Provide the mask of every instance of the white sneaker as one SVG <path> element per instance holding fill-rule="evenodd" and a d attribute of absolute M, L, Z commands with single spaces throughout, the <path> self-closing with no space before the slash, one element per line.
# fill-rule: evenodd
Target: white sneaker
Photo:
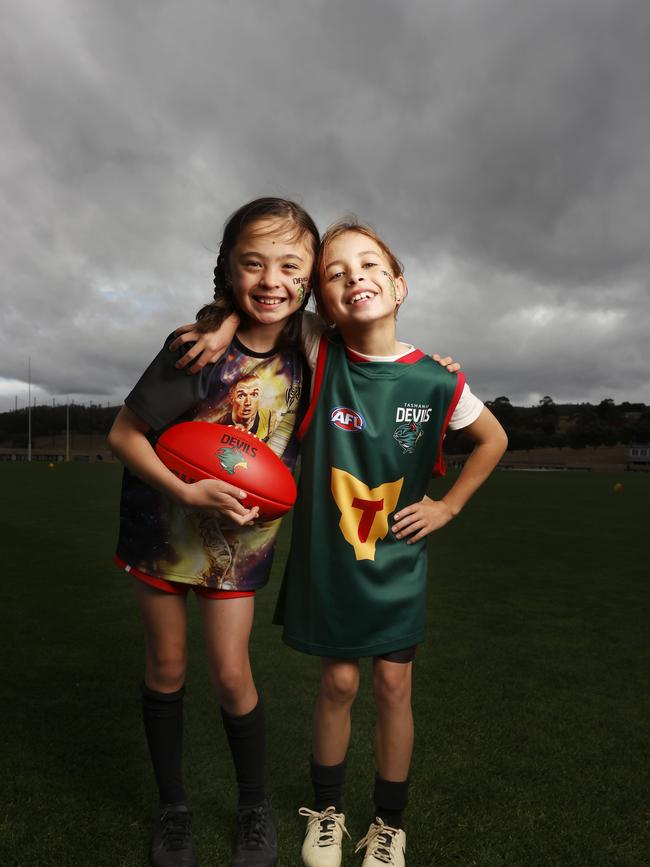
<path fill-rule="evenodd" d="M 394 865 L 394 867 L 405 867 L 406 834 L 403 829 L 398 829 L 385 825 L 379 817 L 370 826 L 367 834 L 356 846 L 355 853 L 366 847 L 366 854 L 363 861 L 362 867 L 382 867 L 382 865 Z"/>
<path fill-rule="evenodd" d="M 345 825 L 345 817 L 343 813 L 337 813 L 334 806 L 330 806 L 320 813 L 301 806 L 299 814 L 308 818 L 305 838 L 301 852 L 303 863 L 307 867 L 340 867 L 342 859 L 342 842 L 343 832 L 350 837 Z"/>

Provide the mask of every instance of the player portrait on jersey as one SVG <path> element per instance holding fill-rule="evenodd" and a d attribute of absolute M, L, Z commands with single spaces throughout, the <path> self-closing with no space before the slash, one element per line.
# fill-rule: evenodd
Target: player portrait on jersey
<path fill-rule="evenodd" d="M 149 487 L 135 483 L 125 486 L 119 554 L 122 560 L 141 572 L 171 580 L 222 590 L 245 590 L 257 584 L 260 576 L 268 570 L 278 522 L 259 521 L 244 527 L 231 528 L 227 521 L 180 504 Z M 231 350 L 223 362 L 220 376 L 211 378 L 205 398 L 183 416 L 183 420 L 216 422 L 241 426 L 266 441 L 271 449 L 293 465 L 296 449 L 290 441 L 295 424 L 302 391 L 301 366 L 290 357 L 278 355 L 270 360 Z M 145 521 L 149 528 L 148 545 L 143 545 L 142 527 Z M 132 522 L 139 530 L 130 535 L 128 527 Z M 137 543 L 130 547 L 128 539 L 137 539 Z"/>
<path fill-rule="evenodd" d="M 228 395 L 229 403 L 228 412 L 217 420 L 220 424 L 235 425 L 244 429 L 266 441 L 273 432 L 277 424 L 277 412 L 265 405 L 262 380 L 258 374 L 250 374 L 239 379 L 231 388 Z"/>

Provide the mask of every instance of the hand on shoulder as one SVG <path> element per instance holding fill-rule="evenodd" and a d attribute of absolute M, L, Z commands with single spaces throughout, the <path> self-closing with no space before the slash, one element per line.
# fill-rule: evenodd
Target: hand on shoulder
<path fill-rule="evenodd" d="M 433 360 L 437 361 L 440 365 L 445 367 L 451 373 L 458 372 L 461 368 L 461 364 L 457 362 L 454 362 L 451 356 L 442 357 L 436 353 L 432 355 Z"/>

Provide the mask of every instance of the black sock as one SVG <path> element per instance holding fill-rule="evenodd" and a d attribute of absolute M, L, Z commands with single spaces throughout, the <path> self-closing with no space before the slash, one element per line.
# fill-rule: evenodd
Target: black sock
<path fill-rule="evenodd" d="M 409 781 L 395 782 L 384 780 L 376 773 L 374 791 L 374 799 L 376 814 L 386 825 L 398 829 L 403 827 L 403 812 L 407 806 Z"/>
<path fill-rule="evenodd" d="M 182 762 L 183 706 L 184 687 L 173 693 L 161 693 L 151 689 L 143 682 L 141 686 L 144 727 L 154 772 L 158 786 L 161 804 L 178 804 L 186 802 L 186 796 L 182 782 L 181 766 Z"/>
<path fill-rule="evenodd" d="M 343 811 L 343 790 L 345 782 L 347 763 L 347 758 L 337 765 L 320 765 L 315 762 L 313 756 L 310 756 L 310 772 L 314 793 L 314 810 L 321 812 L 333 805 L 338 813 Z"/>
<path fill-rule="evenodd" d="M 250 807 L 260 805 L 265 799 L 264 777 L 265 759 L 265 729 L 264 706 L 260 696 L 257 705 L 248 713 L 242 716 L 231 716 L 222 707 L 222 717 L 234 764 L 239 793 L 238 807 Z"/>

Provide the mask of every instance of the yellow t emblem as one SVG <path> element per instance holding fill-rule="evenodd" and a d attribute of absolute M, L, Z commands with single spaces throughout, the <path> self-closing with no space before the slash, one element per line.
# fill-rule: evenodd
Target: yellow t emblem
<path fill-rule="evenodd" d="M 384 539 L 388 531 L 388 516 L 395 510 L 403 482 L 403 477 L 393 482 L 388 482 L 371 489 L 361 481 L 349 473 L 332 467 L 331 480 L 331 490 L 341 514 L 339 526 L 346 541 L 353 546 L 357 560 L 367 559 L 374 560 L 377 539 Z"/>

